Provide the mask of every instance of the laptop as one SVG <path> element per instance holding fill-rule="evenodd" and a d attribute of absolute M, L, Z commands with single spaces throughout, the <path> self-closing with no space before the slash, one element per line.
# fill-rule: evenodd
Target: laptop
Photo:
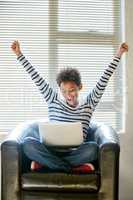
<path fill-rule="evenodd" d="M 81 122 L 39 122 L 39 130 L 41 141 L 45 143 L 45 144 L 49 146 L 62 147 L 78 147 L 82 142 L 83 144 L 83 133 L 82 126 Z"/>

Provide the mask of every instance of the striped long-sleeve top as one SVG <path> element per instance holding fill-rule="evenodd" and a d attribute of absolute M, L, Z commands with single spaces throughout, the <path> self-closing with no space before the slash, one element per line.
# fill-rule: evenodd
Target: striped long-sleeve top
<path fill-rule="evenodd" d="M 66 102 L 61 99 L 59 95 L 54 89 L 50 87 L 49 83 L 43 78 L 25 57 L 22 53 L 17 59 L 22 65 L 26 71 L 31 77 L 35 84 L 36 85 L 43 96 L 44 100 L 47 102 L 48 106 L 48 117 L 50 121 L 68 122 L 72 122 L 79 121 L 82 123 L 84 138 L 86 138 L 87 134 L 87 133 L 92 115 L 98 103 L 102 96 L 110 78 L 117 66 L 120 60 L 120 58 L 118 57 L 114 57 L 112 61 L 105 69 L 102 75 L 92 90 L 84 99 L 78 106 L 74 107 L 69 106 Z"/>

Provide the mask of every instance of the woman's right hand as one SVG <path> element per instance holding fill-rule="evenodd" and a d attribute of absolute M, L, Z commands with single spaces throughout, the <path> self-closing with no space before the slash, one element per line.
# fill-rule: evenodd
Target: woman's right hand
<path fill-rule="evenodd" d="M 17 57 L 21 55 L 22 54 L 20 49 L 20 45 L 18 41 L 14 41 L 11 46 L 11 48 L 13 51 L 17 56 Z"/>

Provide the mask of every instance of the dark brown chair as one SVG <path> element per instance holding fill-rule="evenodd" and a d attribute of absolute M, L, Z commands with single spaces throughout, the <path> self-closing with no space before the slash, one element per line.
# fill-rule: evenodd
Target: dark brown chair
<path fill-rule="evenodd" d="M 119 169 L 119 155 L 120 149 L 118 137 L 115 131 L 109 126 L 102 124 L 91 123 L 90 129 L 88 131 L 88 137 L 92 140 L 97 142 L 99 146 L 99 153 L 96 171 L 94 173 L 77 175 L 64 173 L 56 173 L 50 172 L 44 173 L 30 172 L 30 165 L 31 161 L 24 155 L 23 151 L 22 146 L 19 142 L 19 135 L 22 134 L 23 128 L 18 128 L 16 132 L 11 134 L 1 145 L 1 171 L 2 175 L 1 188 L 1 200 L 77 200 L 81 199 L 86 200 L 118 200 L 118 191 Z"/>

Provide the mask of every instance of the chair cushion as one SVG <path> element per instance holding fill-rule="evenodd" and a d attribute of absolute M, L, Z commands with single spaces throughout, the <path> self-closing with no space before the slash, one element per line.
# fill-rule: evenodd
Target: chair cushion
<path fill-rule="evenodd" d="M 80 174 L 80 175 L 61 173 L 41 173 L 29 172 L 31 173 L 26 173 L 22 175 L 21 179 L 22 189 L 25 190 L 41 190 L 50 191 L 48 190 L 55 191 L 79 191 L 94 192 L 98 192 L 100 185 L 100 176 L 98 172 L 87 174 Z"/>

